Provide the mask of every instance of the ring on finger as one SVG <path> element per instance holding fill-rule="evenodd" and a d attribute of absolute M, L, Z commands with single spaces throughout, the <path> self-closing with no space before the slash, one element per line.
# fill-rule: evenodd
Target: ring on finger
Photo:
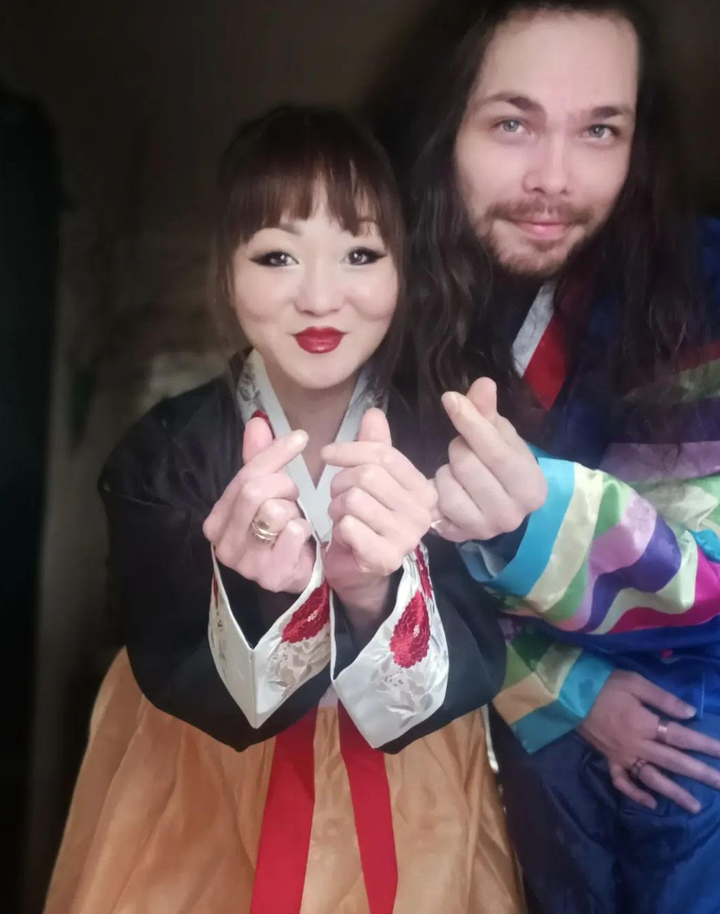
<path fill-rule="evenodd" d="M 647 760 L 638 758 L 631 767 L 629 772 L 631 777 L 636 780 L 638 779 L 641 771 L 643 767 L 647 764 Z"/>
<path fill-rule="evenodd" d="M 668 733 L 669 721 L 662 719 L 658 721 L 656 736 L 656 740 L 664 744 L 668 744 Z"/>
<path fill-rule="evenodd" d="M 273 530 L 265 521 L 258 520 L 256 515 L 250 523 L 250 531 L 253 537 L 260 542 L 267 544 L 273 544 L 278 538 L 279 534 Z"/>

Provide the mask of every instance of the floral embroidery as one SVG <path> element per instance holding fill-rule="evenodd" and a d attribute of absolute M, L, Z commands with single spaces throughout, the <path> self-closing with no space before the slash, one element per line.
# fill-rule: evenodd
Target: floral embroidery
<path fill-rule="evenodd" d="M 404 668 L 409 668 L 424 659 L 428 652 L 430 637 L 430 630 L 428 614 L 423 594 L 418 590 L 408 603 L 393 631 L 389 646 L 396 664 Z"/>
<path fill-rule="evenodd" d="M 431 599 L 432 595 L 432 587 L 428 568 L 423 551 L 422 547 L 418 546 L 415 551 L 415 555 L 422 589 L 426 598 Z"/>
<path fill-rule="evenodd" d="M 297 643 L 317 636 L 329 621 L 329 588 L 325 582 L 311 593 L 303 605 L 297 610 L 293 614 L 282 632 L 281 642 Z"/>

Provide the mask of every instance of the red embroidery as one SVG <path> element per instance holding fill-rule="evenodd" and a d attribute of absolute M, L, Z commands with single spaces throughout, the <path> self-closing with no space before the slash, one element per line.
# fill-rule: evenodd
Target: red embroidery
<path fill-rule="evenodd" d="M 289 621 L 282 631 L 281 641 L 295 643 L 317 636 L 329 620 L 329 590 L 327 584 L 324 583 L 313 591 L 302 606 L 294 612 Z"/>
<path fill-rule="evenodd" d="M 432 596 L 432 587 L 428 568 L 423 555 L 421 548 L 419 547 L 415 549 L 415 553 L 422 589 L 425 595 L 430 600 Z"/>
<path fill-rule="evenodd" d="M 270 423 L 267 414 L 263 411 L 257 408 L 252 414 L 251 418 L 261 418 L 266 421 L 269 425 Z"/>
<path fill-rule="evenodd" d="M 423 594 L 418 590 L 408 603 L 395 628 L 390 641 L 390 649 L 397 664 L 402 667 L 408 668 L 420 662 L 426 655 L 428 651 L 430 634 L 428 615 Z"/>

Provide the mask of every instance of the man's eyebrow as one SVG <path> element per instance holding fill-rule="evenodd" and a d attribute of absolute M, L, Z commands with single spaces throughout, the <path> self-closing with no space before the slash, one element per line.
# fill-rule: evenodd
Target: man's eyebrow
<path fill-rule="evenodd" d="M 474 111 L 494 103 L 504 103 L 509 104 L 521 111 L 529 113 L 537 113 L 545 111 L 542 104 L 538 101 L 524 94 L 512 91 L 502 91 L 477 100 L 472 107 Z M 625 117 L 634 122 L 635 117 L 635 110 L 633 106 L 625 104 L 609 104 L 594 107 L 582 114 L 593 119 L 608 119 L 616 117 Z"/>
<path fill-rule="evenodd" d="M 591 118 L 604 119 L 608 119 L 616 117 L 626 117 L 634 122 L 635 116 L 635 111 L 634 107 L 630 105 L 619 104 L 617 105 L 608 105 L 598 106 L 590 109 L 588 113 Z"/>
<path fill-rule="evenodd" d="M 490 104 L 500 102 L 508 103 L 522 111 L 529 112 L 537 112 L 543 110 L 543 106 L 537 101 L 521 93 L 510 91 L 503 91 L 484 98 L 479 99 L 474 103 L 472 107 L 477 110 Z"/>

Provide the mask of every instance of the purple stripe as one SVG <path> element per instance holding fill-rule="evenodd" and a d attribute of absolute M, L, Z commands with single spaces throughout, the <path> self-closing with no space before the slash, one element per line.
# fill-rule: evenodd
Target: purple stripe
<path fill-rule="evenodd" d="M 608 449 L 600 466 L 603 471 L 626 482 L 654 482 L 670 477 L 677 479 L 693 479 L 720 473 L 720 441 L 704 441 L 700 443 L 684 443 L 679 450 L 676 446 L 661 444 L 628 444 L 614 443 Z"/>
<path fill-rule="evenodd" d="M 630 491 L 626 505 L 617 523 L 607 529 L 592 542 L 587 559 L 587 577 L 582 599 L 573 615 L 557 623 L 558 627 L 568 631 L 578 631 L 583 629 L 590 619 L 596 583 L 600 577 L 622 569 L 626 569 L 642 557 L 650 543 L 656 527 L 657 513 L 652 505 L 635 492 Z"/>
<path fill-rule="evenodd" d="M 655 593 L 665 587 L 679 571 L 682 559 L 680 549 L 674 533 L 663 519 L 658 516 L 653 534 L 643 555 L 633 564 L 621 569 L 599 576 L 593 590 L 593 598 L 589 621 L 579 630 L 585 632 L 597 630 L 620 591 L 627 588 L 632 588 L 642 593 Z"/>

